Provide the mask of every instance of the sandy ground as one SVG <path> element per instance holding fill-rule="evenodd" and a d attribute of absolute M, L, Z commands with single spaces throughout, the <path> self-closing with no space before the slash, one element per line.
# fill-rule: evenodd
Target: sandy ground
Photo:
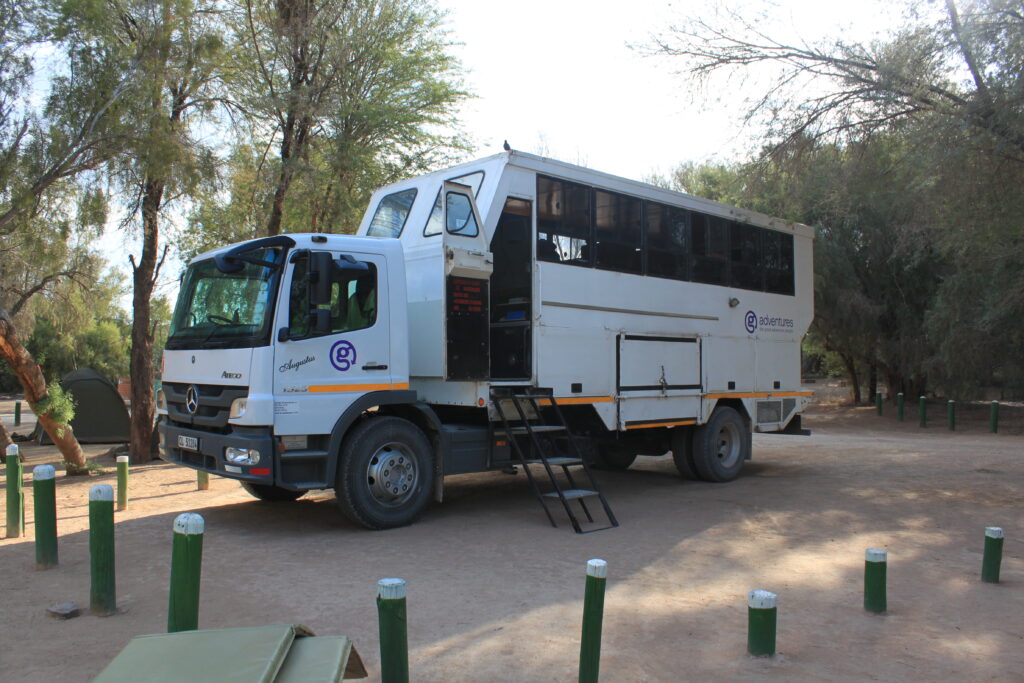
<path fill-rule="evenodd" d="M 179 511 L 200 511 L 207 519 L 200 622 L 202 628 L 299 622 L 319 633 L 351 636 L 375 679 L 379 677 L 375 584 L 381 576 L 407 578 L 412 678 L 421 681 L 568 681 L 576 677 L 585 562 L 595 556 L 609 561 L 601 676 L 608 681 L 743 680 L 1024 680 L 1024 436 L 986 434 L 981 426 L 955 433 L 874 416 L 872 409 L 820 406 L 804 418 L 813 437 L 754 436 L 755 457 L 738 480 L 721 486 L 678 479 L 670 458 L 643 458 L 627 472 L 599 474 L 621 527 L 578 537 L 565 522 L 551 529 L 521 475 L 487 474 L 448 479 L 445 503 L 432 506 L 420 522 L 407 528 L 375 533 L 356 528 L 339 516 L 330 493 L 313 494 L 292 504 L 267 504 L 250 499 L 234 481 L 213 477 L 210 491 L 198 492 L 193 471 L 158 462 L 133 469 L 129 511 L 116 513 L 119 615 L 55 621 L 44 608 L 69 599 L 89 605 L 87 490 L 92 483 L 114 483 L 111 460 L 99 457 L 108 473 L 88 479 L 58 477 L 60 567 L 35 571 L 30 492 L 26 538 L 0 540 L 0 681 L 85 681 L 96 675 L 133 635 L 165 631 L 172 519 Z M 779 656 L 762 660 L 745 655 L 746 592 L 758 587 L 779 593 Z M 889 615 L 880 618 L 862 611 L 863 555 L 868 546 L 889 550 Z M 1002 525 L 1007 533 L 1000 585 L 979 582 L 983 527 Z M 60 459 L 52 448 L 27 447 L 27 468 Z M 95 456 L 107 447 L 88 447 Z"/>

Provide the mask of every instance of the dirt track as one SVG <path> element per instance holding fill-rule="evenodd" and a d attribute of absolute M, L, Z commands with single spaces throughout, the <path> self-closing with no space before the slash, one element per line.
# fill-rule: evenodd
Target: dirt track
<path fill-rule="evenodd" d="M 62 623 L 45 616 L 46 606 L 68 600 L 88 605 L 87 486 L 113 480 L 112 472 L 88 480 L 59 477 L 60 568 L 35 572 L 30 497 L 28 539 L 0 540 L 1 681 L 86 681 L 100 671 L 132 635 L 165 631 L 171 521 L 181 511 L 199 511 L 207 518 L 200 621 L 202 628 L 300 621 L 320 634 L 348 634 L 361 652 L 373 679 L 378 673 L 375 580 L 398 575 L 408 579 L 412 678 L 423 681 L 564 681 L 576 678 L 585 561 L 595 556 L 609 561 L 601 675 L 607 681 L 738 680 L 753 679 L 1024 680 L 1024 437 L 917 427 L 874 416 L 870 409 L 821 409 L 804 419 L 813 437 L 755 436 L 755 459 L 737 482 L 715 486 L 678 479 L 670 458 L 642 458 L 629 472 L 600 475 L 621 528 L 583 536 L 549 526 L 521 475 L 488 474 L 449 479 L 445 499 L 412 527 L 376 533 L 355 528 L 339 516 L 330 492 L 279 505 L 254 502 L 234 482 L 213 477 L 211 491 L 195 492 L 195 473 L 159 462 L 133 471 L 130 511 L 117 514 L 118 596 L 125 613 L 107 618 L 84 616 Z M 769 661 L 745 656 L 746 592 L 757 587 L 779 593 L 779 656 Z M 864 548 L 889 549 L 889 616 L 869 616 L 861 610 Z M 1007 535 L 1000 585 L 979 582 L 984 526 L 1002 525 Z M 28 448 L 26 468 L 60 459 L 52 448 Z"/>

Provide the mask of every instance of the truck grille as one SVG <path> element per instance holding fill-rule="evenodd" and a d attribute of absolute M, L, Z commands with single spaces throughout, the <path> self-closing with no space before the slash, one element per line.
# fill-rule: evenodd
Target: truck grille
<path fill-rule="evenodd" d="M 164 391 L 167 404 L 168 417 L 171 422 L 180 426 L 192 426 L 214 431 L 226 432 L 228 428 L 228 418 L 231 404 L 234 400 L 248 395 L 248 388 L 231 386 L 164 382 L 162 386 Z M 195 386 L 197 391 L 197 407 L 194 415 L 189 413 L 186 407 L 187 390 L 191 386 Z"/>

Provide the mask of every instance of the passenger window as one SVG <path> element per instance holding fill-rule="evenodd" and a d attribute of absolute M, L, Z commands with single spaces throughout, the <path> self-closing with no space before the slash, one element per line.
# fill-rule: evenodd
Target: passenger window
<path fill-rule="evenodd" d="M 641 251 L 642 237 L 642 201 L 635 198 L 595 189 L 595 225 L 596 249 L 596 266 L 603 269 L 631 273 L 642 273 Z"/>
<path fill-rule="evenodd" d="M 473 198 L 477 198 L 484 178 L 484 171 L 477 171 L 469 174 L 449 179 L 454 182 L 469 186 L 472 191 Z"/>
<path fill-rule="evenodd" d="M 723 219 L 696 212 L 691 213 L 691 233 L 693 276 L 694 281 L 708 284 L 725 285 L 729 284 L 728 271 L 728 223 Z"/>
<path fill-rule="evenodd" d="M 689 279 L 689 239 L 688 212 L 677 207 L 649 202 L 646 205 L 646 243 L 645 248 L 647 263 L 647 273 L 653 276 L 680 279 Z"/>
<path fill-rule="evenodd" d="M 790 295 L 794 295 L 793 252 L 793 235 L 765 229 L 763 237 L 763 254 L 765 286 L 765 291 L 772 293 Z"/>
<path fill-rule="evenodd" d="M 387 195 L 380 202 L 374 214 L 367 232 L 367 236 L 391 237 L 398 238 L 401 233 L 417 194 L 417 190 L 414 188 Z"/>
<path fill-rule="evenodd" d="M 472 210 L 470 200 L 466 195 L 455 192 L 448 192 L 446 198 L 446 228 L 449 234 L 453 234 L 471 237 L 478 236 L 478 226 Z"/>
<path fill-rule="evenodd" d="M 538 233 L 537 256 L 539 260 L 588 266 L 593 263 L 593 255 L 589 252 L 592 240 L 591 217 L 591 191 L 589 187 L 538 175 L 537 181 L 538 213 Z"/>
<path fill-rule="evenodd" d="M 441 191 L 439 190 L 427 222 L 423 231 L 424 236 L 431 236 L 440 235 L 442 231 L 442 220 Z"/>
<path fill-rule="evenodd" d="M 377 315 L 377 269 L 373 263 L 367 263 L 368 272 L 344 272 L 337 270 L 332 273 L 331 292 L 331 302 L 319 308 L 329 311 L 330 325 L 328 334 L 337 334 L 371 327 L 375 324 Z M 292 338 L 301 338 L 311 336 L 313 329 L 313 316 L 309 301 L 309 258 L 301 258 L 295 261 L 289 298 L 289 333 Z"/>
<path fill-rule="evenodd" d="M 763 290 L 763 280 L 761 262 L 761 239 L 763 230 L 757 227 L 733 222 L 730 226 L 730 262 L 731 283 L 733 287 L 759 291 Z"/>

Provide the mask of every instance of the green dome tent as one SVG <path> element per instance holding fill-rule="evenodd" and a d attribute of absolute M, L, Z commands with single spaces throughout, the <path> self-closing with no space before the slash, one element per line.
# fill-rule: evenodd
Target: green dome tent
<path fill-rule="evenodd" d="M 72 430 L 80 443 L 127 443 L 130 439 L 130 421 L 128 411 L 114 384 L 91 368 L 82 368 L 68 373 L 59 382 L 64 391 L 72 397 L 75 405 L 75 415 L 71 422 Z M 49 445 L 53 442 L 37 422 L 32 436 L 40 445 Z"/>

